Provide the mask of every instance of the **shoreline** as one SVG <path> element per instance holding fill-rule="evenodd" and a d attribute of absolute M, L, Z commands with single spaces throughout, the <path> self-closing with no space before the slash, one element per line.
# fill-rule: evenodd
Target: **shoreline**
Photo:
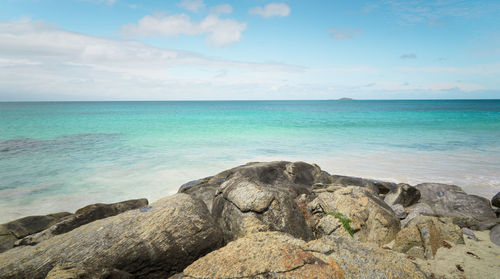
<path fill-rule="evenodd" d="M 69 273 L 101 278 L 108 276 L 136 276 L 155 266 L 148 274 L 176 275 L 171 278 L 218 278 L 222 274 L 231 274 L 230 278 L 266 265 L 253 263 L 249 255 L 269 253 L 271 263 L 283 254 L 265 250 L 270 245 L 279 250 L 285 245 L 290 257 L 304 257 L 302 250 L 314 252 L 306 257 L 315 257 L 313 268 L 328 278 L 361 278 L 369 270 L 378 276 L 399 276 L 415 278 L 433 277 L 440 278 L 460 278 L 465 274 L 469 279 L 479 274 L 483 278 L 489 278 L 499 266 L 495 259 L 500 253 L 500 219 L 489 199 L 467 194 L 458 186 L 434 183 L 411 185 L 326 173 L 318 165 L 301 162 L 273 161 L 248 163 L 214 175 L 183 184 L 177 193 L 149 204 L 146 199 L 130 200 L 112 204 L 93 204 L 80 209 L 74 214 L 62 212 L 45 216 L 31 216 L 0 225 L 0 242 L 3 246 L 0 256 L 0 274 L 6 274 L 7 278 L 42 278 Z M 160 263 L 164 257 L 182 257 L 177 245 L 193 251 L 178 268 L 165 262 Z M 149 250 L 144 243 L 165 248 L 158 258 L 146 260 Z M 245 269 L 239 270 L 231 265 L 206 264 L 212 261 L 226 261 L 233 257 Z M 140 268 L 130 265 L 124 269 L 116 268 L 127 261 L 142 261 Z M 299 267 L 299 276 L 290 270 L 284 272 L 294 274 L 291 278 L 304 277 L 309 272 Z M 116 246 L 115 242 L 128 241 L 138 238 L 137 242 Z M 78 265 L 90 260 L 98 266 Z M 67 264 L 59 265 L 63 254 Z M 6 241 L 11 241 L 13 247 L 5 246 Z M 333 249 L 334 253 L 325 253 L 325 249 Z M 493 202 L 500 205 L 500 196 Z M 180 243 L 171 247 L 171 240 Z M 235 245 L 245 246 L 233 251 Z M 360 267 L 355 261 L 365 262 Z M 85 254 L 80 253 L 81 248 L 87 250 Z M 259 247 L 261 242 L 270 244 Z M 273 278 L 273 271 L 266 271 Z"/>

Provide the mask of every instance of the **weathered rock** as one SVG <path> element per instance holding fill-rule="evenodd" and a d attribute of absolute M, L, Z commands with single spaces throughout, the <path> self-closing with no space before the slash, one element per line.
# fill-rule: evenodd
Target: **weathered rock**
<path fill-rule="evenodd" d="M 334 184 L 346 186 L 356 186 L 368 188 L 378 194 L 386 194 L 392 189 L 396 187 L 396 183 L 375 180 L 371 179 L 367 179 L 355 177 L 336 175 L 331 175 L 332 179 L 333 179 L 332 183 Z"/>
<path fill-rule="evenodd" d="M 466 235 L 468 236 L 466 237 L 475 241 L 479 241 L 479 240 L 476 236 L 473 231 L 465 227 L 463 229 L 462 227 L 462 232 Z"/>
<path fill-rule="evenodd" d="M 399 184 L 385 195 L 384 201 L 391 206 L 396 204 L 400 204 L 405 207 L 415 204 L 420 198 L 420 192 L 416 188 L 411 186 L 407 184 L 401 183 L 403 184 Z"/>
<path fill-rule="evenodd" d="M 283 189 L 257 185 L 252 182 L 236 180 L 230 180 L 225 183 L 224 191 L 216 197 L 213 204 L 213 216 L 225 233 L 227 240 L 232 240 L 250 233 L 265 231 L 281 231 L 306 240 L 312 238 L 312 233 L 306 223 L 303 213 L 287 190 Z"/>
<path fill-rule="evenodd" d="M 288 235 L 276 232 L 262 232 L 249 235 L 229 243 L 228 245 L 199 259 L 185 269 L 182 275 L 177 275 L 173 278 L 319 278 L 344 278 L 342 269 L 333 261 L 324 262 L 305 249 L 306 243 L 302 241 L 295 239 Z"/>
<path fill-rule="evenodd" d="M 318 193 L 317 199 L 310 203 L 307 207 L 317 212 L 320 211 L 323 213 L 335 212 L 340 213 L 351 220 L 350 225 L 354 231 L 354 237 L 363 242 L 371 242 L 382 245 L 393 240 L 400 228 L 400 223 L 391 208 L 375 195 L 369 189 L 355 186 L 349 186 L 331 193 L 329 192 Z"/>
<path fill-rule="evenodd" d="M 391 208 L 394 212 L 396 216 L 400 219 L 402 219 L 406 218 L 407 214 L 403 206 L 404 205 L 398 204 L 393 204 L 391 207 Z"/>
<path fill-rule="evenodd" d="M 332 261 L 340 266 L 344 273 L 345 278 L 375 279 L 392 278 L 427 278 L 411 261 L 397 253 L 379 248 L 373 245 L 361 243 L 350 237 L 343 237 L 335 235 L 330 235 L 319 239 L 311 241 L 307 243 L 307 251 L 311 251 L 317 257 L 326 262 Z"/>
<path fill-rule="evenodd" d="M 401 221 L 401 225 L 402 227 L 406 227 L 409 222 L 413 219 L 419 216 L 434 216 L 435 214 L 431 207 L 428 204 L 420 202 L 416 204 L 415 204 L 408 208 L 409 212 L 405 219 Z"/>
<path fill-rule="evenodd" d="M 72 264 L 64 263 L 55 266 L 47 275 L 45 279 L 84 279 L 88 278 L 95 279 L 132 279 L 135 277 L 133 275 L 127 272 L 120 270 L 112 268 L 106 268 L 99 270 L 94 270 L 90 269 L 90 271 L 84 267 Z"/>
<path fill-rule="evenodd" d="M 286 189 L 292 194 L 294 199 L 298 195 L 306 193 L 309 194 L 311 190 L 311 186 L 316 183 L 321 183 L 328 184 L 333 182 L 332 177 L 327 173 L 323 171 L 316 165 L 312 165 L 302 162 L 295 162 L 277 161 L 275 162 L 255 162 L 246 164 L 220 173 L 214 176 L 197 181 L 188 182 L 180 187 L 179 192 L 185 193 L 201 199 L 206 203 L 209 210 L 212 210 L 212 203 L 222 183 L 231 180 L 237 179 L 244 181 L 252 182 L 258 185 L 263 185 L 275 188 L 281 188 Z"/>
<path fill-rule="evenodd" d="M 499 192 L 491 199 L 491 203 L 493 206 L 500 207 L 500 192 Z"/>
<path fill-rule="evenodd" d="M 30 216 L 22 218 L 0 225 L 0 253 L 14 247 L 15 242 L 19 239 L 31 234 L 39 232 L 47 228 L 55 223 L 72 214 L 65 212 L 51 214 L 43 216 Z"/>
<path fill-rule="evenodd" d="M 489 236 L 490 236 L 490 240 L 497 245 L 499 245 L 500 247 L 500 224 L 497 225 L 491 229 Z"/>
<path fill-rule="evenodd" d="M 252 163 L 229 170 L 224 176 L 225 180 L 218 188 L 212 207 L 212 214 L 220 226 L 225 232 L 228 240 L 234 239 L 249 233 L 261 231 L 280 231 L 289 233 L 294 236 L 306 240 L 312 238 L 312 233 L 305 220 L 305 204 L 302 205 L 298 198 L 311 195 L 312 184 L 329 184 L 332 177 L 315 165 L 311 165 L 301 162 L 271 162 L 269 163 Z"/>
<path fill-rule="evenodd" d="M 116 269 L 133 275 L 137 278 L 164 278 L 179 272 L 196 259 L 221 246 L 223 242 L 221 231 L 215 224 L 204 203 L 185 194 L 177 194 L 155 202 L 145 210 L 131 210 L 115 216 L 95 221 L 42 242 L 35 246 L 26 246 L 14 248 L 0 255 L 0 274 L 5 278 L 43 278 L 59 263 L 77 264 L 84 267 L 91 278 L 103 270 L 112 270 Z"/>
<path fill-rule="evenodd" d="M 342 223 L 335 217 L 331 215 L 327 215 L 325 216 L 319 220 L 317 227 L 321 232 L 322 235 L 329 235 L 342 226 Z"/>
<path fill-rule="evenodd" d="M 463 234 L 459 226 L 453 224 L 451 218 L 441 218 L 426 216 L 419 216 L 410 221 L 407 227 L 402 229 L 396 236 L 393 248 L 396 251 L 406 253 L 414 257 L 432 259 L 439 248 L 443 246 L 443 240 L 455 244 L 464 244 Z"/>
<path fill-rule="evenodd" d="M 148 205 L 148 199 L 134 199 L 111 204 L 103 204 L 101 203 L 89 205 L 76 211 L 74 215 L 70 216 L 55 224 L 49 228 L 43 231 L 26 237 L 16 242 L 16 246 L 27 245 L 34 245 L 42 241 L 50 238 L 56 235 L 68 232 L 82 225 L 101 219 L 116 215 L 129 210 L 143 207 Z"/>
<path fill-rule="evenodd" d="M 436 215 L 441 216 L 451 217 L 454 223 L 462 227 L 469 227 L 474 228 L 479 222 L 494 218 L 496 218 L 496 216 L 490 205 L 490 201 L 482 197 L 467 194 L 459 186 L 434 183 L 425 183 L 414 186 L 421 192 L 421 201 L 430 205 Z"/>

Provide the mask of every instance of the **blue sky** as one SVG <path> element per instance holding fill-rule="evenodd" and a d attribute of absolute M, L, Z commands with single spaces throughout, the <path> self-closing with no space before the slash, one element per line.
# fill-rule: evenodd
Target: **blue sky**
<path fill-rule="evenodd" d="M 500 98 L 500 1 L 458 1 L 451 0 L 429 1 L 278 1 L 250 0 L 228 1 L 190 0 L 162 1 L 100 0 L 3 0 L 0 6 L 0 101 L 75 100 L 207 100 L 274 99 L 333 99 L 344 97 L 369 99 Z"/>

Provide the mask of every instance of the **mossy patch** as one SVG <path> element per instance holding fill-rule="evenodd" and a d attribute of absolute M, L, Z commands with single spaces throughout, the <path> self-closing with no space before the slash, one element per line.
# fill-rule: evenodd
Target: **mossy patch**
<path fill-rule="evenodd" d="M 342 224 L 345 230 L 352 236 L 354 235 L 354 231 L 350 225 L 350 224 L 352 221 L 352 220 L 348 218 L 343 216 L 342 213 L 336 212 L 329 212 L 324 215 L 330 215 L 336 217 Z"/>

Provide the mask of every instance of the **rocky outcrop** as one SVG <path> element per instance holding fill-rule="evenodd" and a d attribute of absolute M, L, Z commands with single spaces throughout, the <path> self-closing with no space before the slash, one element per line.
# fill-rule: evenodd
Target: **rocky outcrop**
<path fill-rule="evenodd" d="M 420 198 L 420 191 L 414 187 L 407 184 L 398 184 L 397 187 L 393 188 L 385 195 L 384 200 L 388 205 L 392 207 L 393 205 L 398 204 L 402 205 L 403 207 L 407 207 L 416 203 Z"/>
<path fill-rule="evenodd" d="M 378 194 L 386 194 L 392 189 L 396 187 L 396 183 L 381 181 L 377 180 L 354 177 L 338 175 L 331 175 L 332 182 L 331 183 L 335 185 L 348 186 L 357 186 L 367 188 L 373 191 Z"/>
<path fill-rule="evenodd" d="M 457 225 L 453 224 L 451 218 L 441 218 L 426 216 L 419 216 L 410 221 L 407 227 L 402 229 L 396 236 L 393 248 L 396 251 L 404 253 L 416 258 L 421 258 L 432 259 L 439 248 L 449 244 L 464 244 L 463 234 L 461 230 Z"/>
<path fill-rule="evenodd" d="M 16 246 L 27 245 L 33 245 L 57 235 L 68 232 L 76 228 L 94 221 L 116 215 L 123 212 L 130 210 L 144 207 L 148 205 L 148 199 L 134 199 L 111 204 L 103 204 L 101 203 L 89 205 L 76 211 L 74 215 L 70 216 L 55 224 L 46 230 L 26 237 L 16 242 Z"/>
<path fill-rule="evenodd" d="M 41 231 L 56 223 L 72 214 L 65 212 L 58 213 L 41 216 L 30 216 L 19 219 L 0 225 L 0 253 L 14 247 L 15 242 L 27 236 Z"/>
<path fill-rule="evenodd" d="M 177 194 L 158 201 L 154 203 L 148 208 L 132 210 L 109 218 L 98 220 L 42 242 L 35 246 L 26 246 L 14 248 L 0 255 L 0 278 L 43 278 L 54 268 L 62 269 L 56 265 L 65 264 L 85 273 L 87 277 L 96 278 L 105 270 L 122 273 L 128 273 L 138 278 L 164 278 L 179 272 L 196 259 L 221 246 L 223 242 L 221 231 L 215 224 L 206 206 L 201 200 L 195 199 L 185 194 Z"/>
<path fill-rule="evenodd" d="M 230 243 L 225 247 L 213 252 L 198 260 L 186 268 L 183 273 L 172 278 L 369 278 L 425 278 L 424 274 L 420 272 L 412 262 L 392 252 L 362 244 L 351 238 L 330 236 L 309 242 L 301 241 L 281 232 L 263 232 L 248 235 Z"/>
<path fill-rule="evenodd" d="M 215 219 L 226 235 L 226 239 L 232 240 L 250 233 L 262 231 L 279 231 L 286 232 L 296 237 L 307 240 L 312 238 L 312 233 L 307 225 L 302 211 L 295 200 L 299 194 L 310 194 L 311 185 L 317 182 L 328 180 L 328 175 L 320 170 L 319 167 L 300 162 L 296 163 L 282 162 L 274 162 L 270 163 L 260 163 L 250 164 L 234 169 L 231 175 L 219 188 L 213 202 L 212 213 Z"/>
<path fill-rule="evenodd" d="M 368 189 L 355 186 L 350 186 L 331 192 L 322 192 L 317 194 L 317 198 L 308 205 L 309 210 L 314 214 L 339 213 L 350 220 L 350 226 L 354 232 L 354 238 L 364 242 L 371 242 L 382 245 L 393 240 L 400 228 L 400 222 L 390 207 L 371 191 Z"/>
<path fill-rule="evenodd" d="M 421 192 L 421 201 L 430 206 L 436 215 L 440 216 L 451 217 L 454 223 L 462 227 L 464 226 L 475 229 L 479 228 L 480 223 L 496 217 L 496 215 L 492 208 L 488 199 L 474 195 L 469 195 L 463 191 L 459 186 L 435 183 L 425 183 L 414 186 Z M 484 230 L 484 226 L 480 228 Z M 496 223 L 490 223 L 493 225 Z"/>
<path fill-rule="evenodd" d="M 179 275 L 175 278 L 319 278 L 340 278 L 344 278 L 342 269 L 334 262 L 326 262 L 321 260 L 315 256 L 305 248 L 305 242 L 296 239 L 286 234 L 275 232 L 265 232 L 252 234 L 229 243 L 228 245 L 203 257 L 196 261 L 185 269 L 182 276 Z"/>

